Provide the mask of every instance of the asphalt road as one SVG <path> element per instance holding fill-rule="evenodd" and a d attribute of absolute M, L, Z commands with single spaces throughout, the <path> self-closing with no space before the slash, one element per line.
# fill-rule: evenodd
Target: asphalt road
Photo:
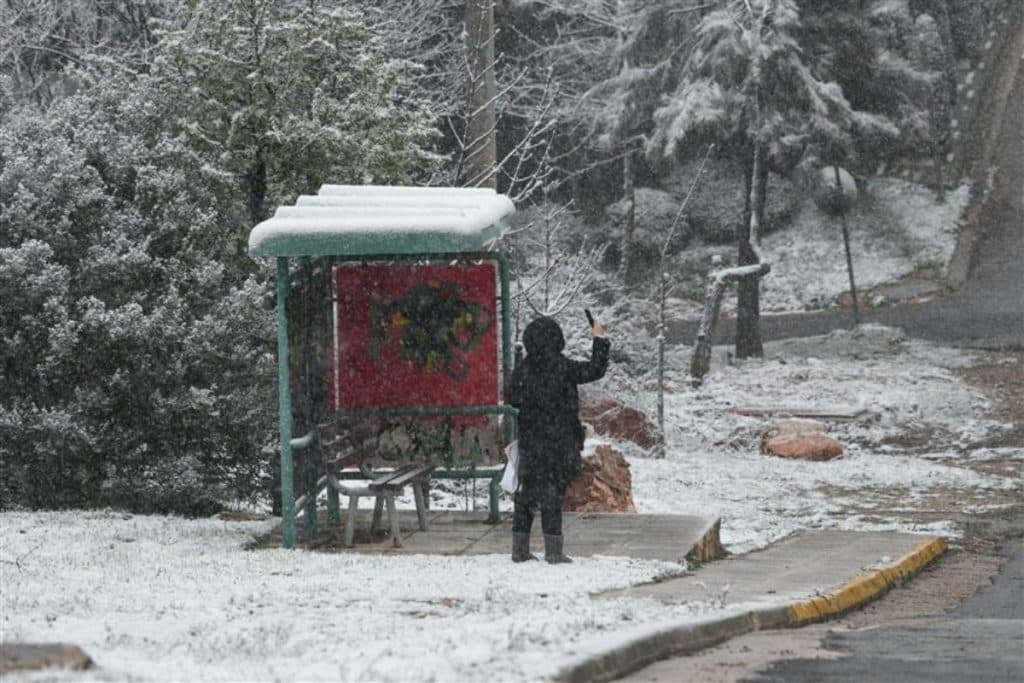
<path fill-rule="evenodd" d="M 974 681 L 1017 683 L 1024 679 L 1024 662 L 1021 651 L 1022 621 L 983 619 L 952 621 L 921 627 L 884 627 L 847 634 L 829 634 L 823 646 L 847 655 L 837 659 L 794 660 L 774 665 L 765 673 L 746 680 L 752 683 L 776 683 L 798 681 L 820 681 L 860 683 L 867 681 L 884 681 L 888 683 L 960 683 Z"/>
<path fill-rule="evenodd" d="M 885 681 L 889 683 L 962 683 L 966 681 L 1018 682 L 1024 680 L 1024 549 L 1022 545 L 1024 518 L 1018 509 L 1016 515 L 1002 522 L 1003 528 L 988 532 L 1005 539 L 999 549 L 1009 556 L 989 586 L 969 597 L 940 619 L 912 625 L 894 623 L 848 631 L 829 631 L 820 644 L 822 649 L 839 654 L 838 658 L 804 657 L 777 661 L 743 680 L 749 683 L 777 683 L 799 681 Z"/>

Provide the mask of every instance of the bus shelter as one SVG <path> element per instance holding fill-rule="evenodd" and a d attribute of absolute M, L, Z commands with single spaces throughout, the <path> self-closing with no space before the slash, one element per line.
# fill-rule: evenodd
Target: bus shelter
<path fill-rule="evenodd" d="M 316 500 L 326 488 L 328 517 L 340 521 L 338 492 L 326 483 L 340 476 L 400 462 L 404 458 L 431 458 L 441 466 L 430 475 L 436 478 L 490 478 L 490 519 L 496 521 L 502 447 L 512 438 L 515 410 L 502 401 L 512 364 L 508 265 L 497 246 L 500 237 L 512 226 L 515 210 L 511 200 L 488 189 L 324 185 L 316 195 L 302 196 L 253 229 L 249 237 L 249 255 L 276 259 L 278 390 L 282 530 L 285 547 L 295 547 L 297 517 L 304 517 L 306 538 L 316 537 Z M 302 494 L 296 498 L 295 460 L 301 460 Z"/>

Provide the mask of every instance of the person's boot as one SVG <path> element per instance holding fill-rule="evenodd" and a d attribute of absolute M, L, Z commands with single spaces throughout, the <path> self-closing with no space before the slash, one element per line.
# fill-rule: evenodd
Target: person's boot
<path fill-rule="evenodd" d="M 572 559 L 563 554 L 563 535 L 550 535 L 544 534 L 545 546 L 545 559 L 549 564 L 566 563 L 572 562 Z"/>
<path fill-rule="evenodd" d="M 513 539 L 512 562 L 521 562 L 538 559 L 536 556 L 530 553 L 530 534 L 527 532 L 513 532 Z"/>

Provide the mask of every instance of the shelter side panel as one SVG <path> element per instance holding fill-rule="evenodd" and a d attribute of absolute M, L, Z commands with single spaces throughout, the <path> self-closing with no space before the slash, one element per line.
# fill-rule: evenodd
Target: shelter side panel
<path fill-rule="evenodd" d="M 496 271 L 493 263 L 446 265 L 424 264 L 345 264 L 335 267 L 334 280 L 337 291 L 329 409 L 430 406 L 493 405 L 499 401 L 498 320 L 496 297 Z"/>

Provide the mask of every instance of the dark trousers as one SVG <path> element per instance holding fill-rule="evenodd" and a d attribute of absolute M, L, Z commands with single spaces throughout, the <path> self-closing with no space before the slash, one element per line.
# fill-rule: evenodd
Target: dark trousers
<path fill-rule="evenodd" d="M 545 535 L 562 535 L 562 509 L 566 488 L 557 486 L 554 482 L 547 482 L 538 486 L 523 486 L 521 490 L 514 495 L 513 533 L 530 533 L 536 510 L 540 509 L 542 530 Z"/>

